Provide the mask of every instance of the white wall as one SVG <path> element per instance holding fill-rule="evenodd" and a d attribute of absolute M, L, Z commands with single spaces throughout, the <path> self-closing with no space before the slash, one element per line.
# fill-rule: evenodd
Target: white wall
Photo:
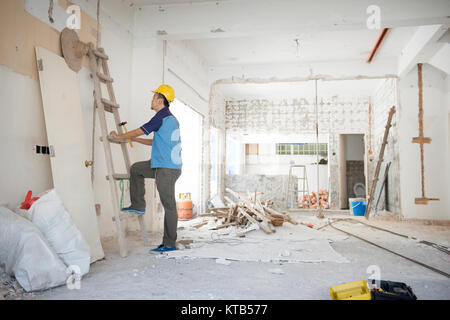
<path fill-rule="evenodd" d="M 366 188 L 368 194 L 373 180 L 381 146 L 390 109 L 395 105 L 396 111 L 392 118 L 388 136 L 384 154 L 383 161 L 391 163 L 389 168 L 387 181 L 388 185 L 388 189 L 387 202 L 385 196 L 386 188 L 383 188 L 380 198 L 379 204 L 380 208 L 384 202 L 388 204 L 386 210 L 400 216 L 401 212 L 400 199 L 400 188 L 401 190 L 399 167 L 399 159 L 402 156 L 399 154 L 398 127 L 399 112 L 397 79 L 385 79 L 375 89 L 371 96 L 372 112 L 372 127 L 368 141 L 366 150 L 372 149 L 372 155 L 367 154 L 367 165 L 366 179 L 368 188 Z"/>
<path fill-rule="evenodd" d="M 206 159 L 209 158 L 209 132 L 208 128 L 209 108 L 209 88 L 207 80 L 207 70 L 202 59 L 185 44 L 181 42 L 160 40 L 155 38 L 135 37 L 133 47 L 132 70 L 132 99 L 130 111 L 130 128 L 137 128 L 151 119 L 155 113 L 150 107 L 153 94 L 150 90 L 154 90 L 163 82 L 170 85 L 174 88 L 176 98 L 197 112 L 202 116 L 202 144 L 201 173 L 202 179 L 200 194 L 196 193 L 191 196 L 197 200 L 196 207 L 202 210 L 207 199 L 207 193 L 209 189 L 209 177 L 207 173 Z M 151 147 L 143 146 L 137 146 L 132 154 L 132 162 L 148 160 L 151 154 Z M 190 151 L 182 146 L 184 155 L 188 155 Z M 189 158 L 183 159 L 183 163 Z"/>
<path fill-rule="evenodd" d="M 32 190 L 35 195 L 53 187 L 49 156 L 35 153 L 31 148 L 35 145 L 47 145 L 47 137 L 44 122 L 44 117 L 39 84 L 37 80 L 16 73 L 0 65 L 0 118 L 2 122 L 0 129 L 1 140 L 0 145 L 1 150 L 0 155 L 0 202 L 8 202 L 11 209 L 17 206 L 25 197 L 28 190 Z"/>
<path fill-rule="evenodd" d="M 201 181 L 202 183 L 201 171 L 202 167 L 201 163 L 202 127 L 202 117 L 196 112 L 176 99 L 172 103 L 170 107 L 171 112 L 178 120 L 180 127 L 181 144 L 182 172 L 176 183 L 175 194 L 177 200 L 180 193 L 190 193 L 194 206 L 193 210 L 194 214 L 198 212 L 201 195 Z"/>
<path fill-rule="evenodd" d="M 421 167 L 419 145 L 411 142 L 412 137 L 418 137 L 418 103 L 417 66 L 399 81 L 400 102 L 399 123 L 400 172 L 401 186 L 401 203 L 402 213 L 405 218 L 436 219 L 450 219 L 450 155 L 448 151 L 449 147 L 449 96 L 448 75 L 427 64 L 423 64 L 423 93 L 424 125 L 424 136 L 432 139 L 431 144 L 424 144 L 425 195 L 430 198 L 439 198 L 439 201 L 431 201 L 426 205 L 415 205 L 414 199 L 421 196 Z"/>
<path fill-rule="evenodd" d="M 346 160 L 349 161 L 363 161 L 364 159 L 365 152 L 364 143 L 364 135 L 360 135 L 350 134 L 345 136 L 346 140 Z"/>
<path fill-rule="evenodd" d="M 9 207 L 13 207 L 19 204 L 25 196 L 27 190 L 32 190 L 36 194 L 53 187 L 49 155 L 35 155 L 32 149 L 33 145 L 48 145 L 47 141 L 43 110 L 38 79 L 21 75 L 1 66 L 0 71 L 0 109 L 1 119 L 7 119 L 0 130 L 2 138 L 1 149 L 10 151 L 1 153 L 0 164 L 0 174 L 2 178 L 0 186 L 0 201 L 9 201 Z M 102 10 L 100 14 L 103 28 L 102 35 L 102 44 L 110 58 L 110 71 L 115 81 L 114 85 L 117 100 L 121 106 L 120 112 L 123 119 L 127 119 L 130 103 L 132 43 L 132 33 L 130 29 L 135 11 L 120 0 L 113 0 L 103 3 Z M 115 233 L 115 226 L 111 220 L 112 215 L 111 206 L 111 197 L 106 181 L 106 166 L 102 146 L 96 138 L 94 195 L 95 202 L 101 204 L 102 212 L 99 218 L 100 231 L 102 236 L 107 236 Z M 87 153 L 91 155 L 92 135 L 93 85 L 88 68 L 84 67 L 78 72 L 82 112 L 85 126 L 84 130 L 86 137 Z M 25 11 L 37 18 L 36 23 L 46 23 L 59 32 L 65 27 L 65 22 L 68 16 L 59 4 L 55 4 L 53 14 L 55 24 L 50 24 L 48 18 L 48 1 L 25 1 Z M 82 11 L 94 18 L 96 17 L 96 4 L 85 0 L 72 1 L 80 6 Z M 124 167 L 123 159 L 116 169 L 120 172 Z M 96 136 L 101 131 L 97 120 Z M 109 127 L 113 130 L 114 121 L 109 121 Z M 116 157 L 116 163 L 119 163 L 120 157 Z M 28 39 L 19 39 L 21 43 Z M 62 119 L 63 122 L 71 119 Z"/>
<path fill-rule="evenodd" d="M 132 59 L 132 34 L 126 32 L 128 26 L 132 21 L 132 17 L 123 13 L 127 11 L 127 7 L 117 6 L 111 14 L 114 18 L 123 17 L 122 21 L 111 20 L 108 24 L 109 15 L 105 14 L 100 18 L 105 25 L 102 32 L 101 46 L 104 48 L 109 57 L 109 65 L 111 76 L 114 80 L 114 90 L 116 99 L 120 106 L 119 112 L 122 121 L 129 121 L 131 110 Z M 112 219 L 113 213 L 112 208 L 111 193 L 109 189 L 108 182 L 105 178 L 107 174 L 106 163 L 102 142 L 97 138 L 95 141 L 95 157 L 94 155 L 95 169 L 94 194 L 96 203 L 101 203 L 101 214 L 99 217 L 99 226 L 102 237 L 116 235 L 116 226 Z M 84 119 L 87 125 L 85 129 L 87 134 L 89 151 L 92 146 L 92 96 L 93 84 L 87 69 L 83 69 L 79 74 L 80 84 L 80 89 L 82 93 L 82 103 Z M 115 171 L 119 173 L 125 173 L 125 164 L 119 146 L 112 145 Z M 115 123 L 112 114 L 107 113 L 108 127 L 109 130 L 115 130 Z M 101 135 L 101 130 L 98 117 L 97 115 L 95 133 L 97 137 Z M 106 87 L 102 92 L 103 96 L 108 97 Z M 128 205 L 128 195 L 125 191 L 126 196 L 124 206 Z M 126 125 L 128 129 L 131 129 L 130 125 Z"/>
<path fill-rule="evenodd" d="M 297 134 L 288 135 L 272 134 L 251 134 L 239 137 L 241 154 L 240 152 L 241 161 L 238 165 L 240 169 L 239 174 L 252 174 L 275 175 L 288 175 L 291 161 L 300 165 L 306 165 L 309 188 L 310 192 L 317 192 L 317 160 L 316 155 L 276 155 L 276 143 L 316 143 L 316 137 L 312 134 L 305 134 L 301 135 Z M 328 165 L 319 165 L 319 172 L 320 189 L 329 189 L 329 184 Z M 245 155 L 245 143 L 257 143 L 259 146 L 259 155 Z M 319 134 L 319 143 L 328 143 L 328 134 Z M 319 155 L 319 159 L 328 158 Z M 292 173 L 299 175 L 299 170 Z"/>
<path fill-rule="evenodd" d="M 218 162 L 217 173 L 218 184 L 217 186 L 219 197 L 224 193 L 225 187 L 224 180 L 225 182 L 226 162 L 226 142 L 225 121 L 225 117 L 226 101 L 224 96 L 220 88 L 216 85 L 212 85 L 210 89 L 211 92 L 210 97 L 209 111 L 210 125 L 217 129 Z M 209 174 L 207 170 L 207 175 L 210 176 L 210 172 Z M 208 194 L 214 195 L 209 191 Z"/>

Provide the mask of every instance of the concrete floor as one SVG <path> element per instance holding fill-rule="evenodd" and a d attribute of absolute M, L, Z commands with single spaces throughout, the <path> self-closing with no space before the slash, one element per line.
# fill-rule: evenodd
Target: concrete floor
<path fill-rule="evenodd" d="M 148 253 L 149 248 L 143 247 L 135 233 L 128 236 L 130 251 L 128 258 L 119 258 L 116 240 L 104 241 L 106 258 L 91 265 L 91 272 L 81 280 L 81 289 L 70 290 L 65 286 L 33 294 L 32 299 L 196 299 L 317 299 L 328 300 L 330 286 L 368 278 L 367 268 L 371 265 L 379 265 L 381 273 L 381 279 L 404 282 L 410 285 L 419 299 L 450 299 L 450 279 L 423 267 L 352 237 L 332 242 L 332 248 L 351 262 L 349 263 L 334 263 L 330 262 L 310 263 L 284 263 L 232 261 L 230 265 L 217 264 L 214 259 L 170 259 Z M 337 226 L 350 232 L 354 232 L 390 249 L 450 273 L 450 256 L 444 252 L 422 245 L 411 239 L 406 239 L 381 231 L 376 231 L 360 224 L 338 222 Z M 450 239 L 450 227 L 436 226 L 413 226 L 404 223 L 388 222 L 378 222 L 375 224 L 398 232 L 407 231 L 426 240 L 447 244 Z M 309 216 L 291 214 L 298 221 L 315 221 L 317 228 L 320 223 Z M 331 233 L 336 232 L 328 226 L 317 232 Z M 280 268 L 284 274 L 272 274 L 269 269 Z M 160 236 L 154 235 L 151 242 L 158 245 Z M 298 225 L 299 233 L 306 226 Z"/>

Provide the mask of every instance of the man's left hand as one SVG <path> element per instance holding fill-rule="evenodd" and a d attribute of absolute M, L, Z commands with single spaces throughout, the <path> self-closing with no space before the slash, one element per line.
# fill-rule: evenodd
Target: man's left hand
<path fill-rule="evenodd" d="M 117 140 L 118 136 L 118 135 L 116 131 L 112 131 L 111 130 L 110 135 L 112 138 L 116 138 Z"/>

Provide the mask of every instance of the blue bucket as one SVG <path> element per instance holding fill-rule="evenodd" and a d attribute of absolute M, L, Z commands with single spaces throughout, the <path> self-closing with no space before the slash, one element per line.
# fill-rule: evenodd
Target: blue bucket
<path fill-rule="evenodd" d="M 366 209 L 366 205 L 365 201 L 353 201 L 352 204 L 352 211 L 354 216 L 364 216 L 365 214 Z"/>

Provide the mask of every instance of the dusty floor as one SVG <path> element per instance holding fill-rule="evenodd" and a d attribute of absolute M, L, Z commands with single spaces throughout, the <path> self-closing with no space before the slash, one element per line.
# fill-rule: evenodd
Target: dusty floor
<path fill-rule="evenodd" d="M 149 254 L 149 248 L 143 246 L 136 233 L 128 236 L 130 252 L 128 258 L 121 258 L 118 254 L 117 244 L 115 239 L 103 242 L 106 258 L 91 265 L 91 272 L 81 280 L 81 289 L 70 290 L 65 286 L 21 297 L 25 299 L 321 299 L 328 300 L 330 286 L 368 278 L 367 268 L 372 265 L 380 266 L 381 279 L 404 282 L 410 285 L 419 299 L 450 299 L 450 279 L 442 275 L 357 239 L 348 236 L 327 226 L 317 231 L 300 224 L 296 226 L 289 225 L 289 234 L 284 231 L 286 236 L 311 232 L 319 233 L 333 239 L 330 244 L 336 252 L 347 259 L 348 263 L 325 262 L 309 263 L 259 262 L 233 261 L 228 265 L 218 263 L 213 259 L 198 258 L 194 259 L 178 258 Z M 358 235 L 401 254 L 428 264 L 450 274 L 450 255 L 436 249 L 419 243 L 413 239 L 408 239 L 370 228 L 361 223 L 335 222 L 335 226 Z M 433 241 L 445 246 L 450 246 L 450 226 L 421 225 L 393 222 L 369 221 L 375 225 L 424 240 Z M 304 213 L 290 213 L 296 221 L 313 222 L 316 228 L 325 225 L 326 220 L 321 220 Z M 186 227 L 194 223 L 179 222 L 179 226 L 191 231 L 179 230 L 179 238 L 188 238 L 196 230 Z M 153 234 L 151 238 L 153 245 L 160 244 L 161 235 Z M 278 236 L 282 235 L 284 226 L 277 228 Z M 347 218 L 351 216 L 331 216 L 327 218 Z M 269 238 L 274 235 L 265 235 Z M 250 231 L 256 233 L 262 231 Z"/>

